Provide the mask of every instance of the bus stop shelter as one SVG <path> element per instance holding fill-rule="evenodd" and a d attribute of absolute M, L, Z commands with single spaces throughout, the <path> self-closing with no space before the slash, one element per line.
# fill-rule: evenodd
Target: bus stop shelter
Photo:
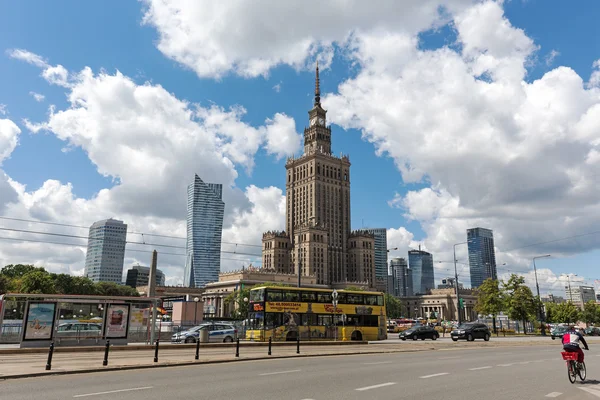
<path fill-rule="evenodd" d="M 156 337 L 157 310 L 162 300 L 157 297 L 132 297 L 81 295 L 39 294 L 7 293 L 0 296 L 0 343 L 19 343 L 21 348 L 30 347 L 46 347 L 52 342 L 59 346 L 96 345 L 101 341 L 109 340 L 116 345 L 132 342 L 154 342 Z"/>

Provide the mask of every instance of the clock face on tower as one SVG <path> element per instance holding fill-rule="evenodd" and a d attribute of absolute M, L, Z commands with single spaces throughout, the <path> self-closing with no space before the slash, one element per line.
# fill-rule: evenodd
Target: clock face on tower
<path fill-rule="evenodd" d="M 318 118 L 316 117 L 312 118 L 310 121 L 310 125 L 313 126 L 317 123 Z"/>
<path fill-rule="evenodd" d="M 325 119 L 323 118 L 319 118 L 318 121 L 319 125 L 320 125 L 324 126 L 325 124 Z"/>

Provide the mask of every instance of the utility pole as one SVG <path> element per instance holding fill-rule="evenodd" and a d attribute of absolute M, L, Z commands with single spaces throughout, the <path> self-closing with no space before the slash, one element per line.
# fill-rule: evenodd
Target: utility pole
<path fill-rule="evenodd" d="M 461 242 L 463 243 L 458 243 L 453 245 L 453 256 L 454 260 L 455 278 L 456 295 L 457 299 L 457 306 L 458 324 L 460 325 L 462 322 L 462 310 L 460 298 L 458 279 L 457 267 L 456 250 L 456 246 L 459 245 L 469 243 L 467 242 Z"/>
<path fill-rule="evenodd" d="M 533 257 L 534 274 L 535 276 L 536 284 L 536 288 L 538 300 L 538 314 L 540 322 L 541 332 L 541 336 L 546 336 L 545 324 L 545 320 L 543 312 L 540 293 L 538 279 L 537 274 L 537 270 L 535 262 L 536 259 L 549 257 L 552 255 L 548 254 L 546 255 Z"/>

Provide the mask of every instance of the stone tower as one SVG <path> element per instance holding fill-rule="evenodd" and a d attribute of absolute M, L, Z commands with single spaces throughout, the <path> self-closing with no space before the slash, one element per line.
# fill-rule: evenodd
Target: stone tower
<path fill-rule="evenodd" d="M 331 139 L 331 127 L 327 125 L 326 110 L 321 106 L 319 69 L 317 64 L 316 71 L 314 105 L 308 112 L 309 126 L 304 129 L 304 152 L 299 158 L 289 157 L 286 163 L 286 230 L 282 232 L 268 232 L 263 235 L 263 266 L 279 271 L 298 274 L 299 268 L 302 276 L 315 275 L 318 284 L 330 285 L 351 282 L 350 275 L 372 285 L 374 284 L 373 243 L 373 235 L 363 233 L 353 240 L 352 244 L 365 250 L 353 257 L 353 270 L 349 272 L 349 239 L 351 235 L 350 216 L 350 161 L 347 155 L 336 156 L 332 154 Z"/>

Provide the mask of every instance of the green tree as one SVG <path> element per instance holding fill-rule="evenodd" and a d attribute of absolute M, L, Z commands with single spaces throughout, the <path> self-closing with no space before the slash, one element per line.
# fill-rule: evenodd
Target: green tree
<path fill-rule="evenodd" d="M 393 319 L 402 317 L 402 306 L 401 301 L 397 298 L 387 293 L 383 296 L 385 296 L 385 301 L 387 318 L 391 318 Z"/>
<path fill-rule="evenodd" d="M 0 276 L 0 294 L 3 294 L 8 292 L 12 289 L 10 289 L 11 281 L 8 277 L 1 275 Z"/>
<path fill-rule="evenodd" d="M 234 308 L 230 315 L 232 318 L 239 319 L 243 319 L 247 318 L 249 309 L 249 303 L 243 299 L 249 299 L 250 295 L 250 288 L 245 288 L 240 290 L 235 291 L 228 295 L 225 299 L 225 304 L 233 304 Z"/>
<path fill-rule="evenodd" d="M 100 282 L 95 285 L 98 295 L 109 296 L 130 296 L 135 297 L 140 296 L 136 289 L 130 287 L 125 285 L 119 285 L 113 282 Z"/>
<path fill-rule="evenodd" d="M 584 308 L 580 315 L 582 320 L 587 324 L 595 323 L 599 321 L 600 317 L 600 311 L 597 304 L 593 301 L 588 301 L 590 302 L 585 303 Z"/>
<path fill-rule="evenodd" d="M 491 315 L 493 320 L 493 332 L 497 333 L 496 322 L 496 317 L 504 308 L 505 303 L 504 294 L 500 288 L 498 281 L 488 278 L 477 288 L 477 302 L 475 308 L 478 313 L 485 315 Z"/>
<path fill-rule="evenodd" d="M 353 291 L 365 291 L 365 289 L 354 286 L 349 286 L 344 289 L 344 290 Z"/>
<path fill-rule="evenodd" d="M 509 318 L 523 322 L 524 330 L 525 331 L 526 322 L 532 319 L 536 311 L 536 301 L 530 288 L 526 286 L 524 277 L 513 274 L 512 273 L 507 283 L 503 283 L 503 288 L 505 292 L 505 308 L 508 314 Z"/>
<path fill-rule="evenodd" d="M 50 274 L 45 271 L 46 270 L 40 269 L 42 270 L 36 270 L 25 274 L 20 280 L 20 291 L 23 293 L 50 294 L 56 293 L 54 282 Z"/>
<path fill-rule="evenodd" d="M 552 322 L 555 323 L 574 323 L 578 321 L 580 316 L 580 312 L 575 304 L 568 302 L 563 303 L 548 303 L 547 306 L 551 310 Z"/>
<path fill-rule="evenodd" d="M 0 274 L 8 278 L 15 279 L 21 278 L 28 273 L 38 270 L 45 271 L 43 268 L 33 266 L 29 264 L 18 264 L 14 265 L 10 264 L 4 267 L 0 270 Z"/>

